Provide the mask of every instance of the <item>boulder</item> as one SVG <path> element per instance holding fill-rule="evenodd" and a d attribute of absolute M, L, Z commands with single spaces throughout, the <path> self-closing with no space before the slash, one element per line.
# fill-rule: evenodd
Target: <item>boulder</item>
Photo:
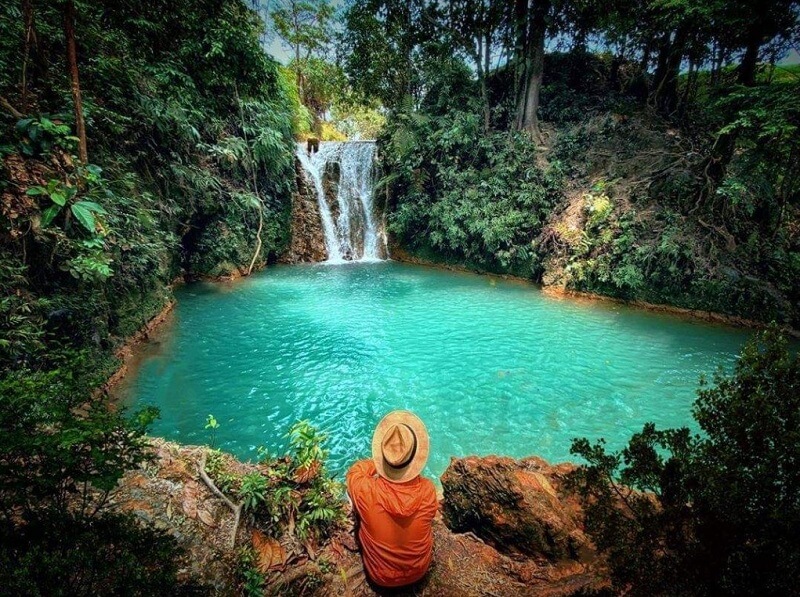
<path fill-rule="evenodd" d="M 459 459 L 454 458 L 441 478 L 444 493 L 443 512 L 446 524 L 455 532 L 472 532 L 500 551 L 510 554 L 545 558 L 551 561 L 567 559 L 582 560 L 591 558 L 591 548 L 582 528 L 582 512 L 576 499 L 563 491 L 563 479 L 575 466 L 568 464 L 552 466 L 540 458 L 531 458 L 520 461 L 496 456 L 474 457 Z"/>

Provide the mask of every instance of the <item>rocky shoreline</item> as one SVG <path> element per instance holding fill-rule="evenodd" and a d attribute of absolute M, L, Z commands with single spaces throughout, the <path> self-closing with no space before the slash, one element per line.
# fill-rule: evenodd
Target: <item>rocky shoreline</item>
<path fill-rule="evenodd" d="M 394 245 L 391 252 L 391 258 L 395 261 L 450 271 L 495 277 L 500 279 L 527 284 L 539 287 L 545 295 L 555 298 L 593 302 L 603 302 L 628 306 L 652 312 L 678 316 L 694 320 L 699 320 L 707 322 L 757 330 L 766 329 L 769 325 L 763 322 L 717 312 L 693 309 L 679 307 L 667 304 L 659 304 L 638 300 L 627 300 L 598 294 L 572 290 L 556 285 L 538 284 L 529 279 L 509 274 L 498 274 L 475 270 L 463 265 L 448 263 L 440 263 L 422 258 Z M 787 326 L 780 326 L 781 330 L 795 338 L 800 338 L 800 331 Z"/>
<path fill-rule="evenodd" d="M 576 499 L 564 489 L 563 479 L 575 466 L 570 464 L 550 465 L 539 458 L 516 460 L 493 457 L 453 459 L 442 479 L 444 494 L 434 526 L 434 564 L 424 580 L 396 595 L 506 595 L 557 596 L 607 587 L 606 570 L 583 533 L 581 509 Z M 179 563 L 179 580 L 221 595 L 240 595 L 241 587 L 237 574 L 242 548 L 252 548 L 257 555 L 269 550 L 269 560 L 263 571 L 266 593 L 285 594 L 370 596 L 380 594 L 365 578 L 350 519 L 321 544 L 308 545 L 285 533 L 279 540 L 266 538 L 245 517 L 238 529 L 235 546 L 229 545 L 234 517 L 228 505 L 205 484 L 199 470 L 211 450 L 206 447 L 181 445 L 156 438 L 152 439 L 153 461 L 127 474 L 112 497 L 112 508 L 129 513 L 174 537 L 184 551 Z M 227 468 L 235 475 L 258 470 L 259 465 L 243 463 L 226 456 Z"/>

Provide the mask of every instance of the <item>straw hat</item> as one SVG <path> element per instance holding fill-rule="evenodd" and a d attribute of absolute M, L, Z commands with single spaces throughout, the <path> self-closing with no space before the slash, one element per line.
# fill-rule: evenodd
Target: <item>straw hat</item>
<path fill-rule="evenodd" d="M 419 475 L 425 465 L 429 455 L 429 437 L 425 426 L 421 419 L 411 412 L 404 410 L 397 410 L 389 413 L 379 422 L 374 433 L 372 441 L 372 455 L 378 474 L 389 481 L 395 483 L 401 483 L 411 480 Z"/>

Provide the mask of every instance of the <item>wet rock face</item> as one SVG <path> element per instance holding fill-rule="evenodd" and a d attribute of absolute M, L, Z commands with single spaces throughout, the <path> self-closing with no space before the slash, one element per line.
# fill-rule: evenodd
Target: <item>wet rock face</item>
<path fill-rule="evenodd" d="M 563 491 L 563 479 L 573 468 L 572 464 L 550 465 L 538 457 L 517 461 L 509 458 L 491 456 L 486 458 L 472 457 L 453 460 L 441 478 L 444 494 L 443 511 L 446 524 L 455 532 L 472 532 L 500 551 L 507 553 L 546 558 L 552 561 L 567 559 L 582 560 L 590 557 L 590 545 L 582 530 L 582 513 L 576 499 Z"/>
<path fill-rule="evenodd" d="M 341 177 L 341 168 L 339 162 L 333 161 L 326 163 L 323 172 L 322 183 L 326 201 L 330 208 L 332 218 L 335 221 L 339 219 L 341 210 L 338 201 L 339 185 Z"/>
<path fill-rule="evenodd" d="M 317 262 L 326 260 L 328 256 L 326 251 L 318 204 L 314 188 L 307 182 L 302 170 L 302 166 L 295 159 L 295 168 L 298 191 L 294 195 L 292 201 L 291 241 L 287 251 L 280 260 L 288 263 Z"/>

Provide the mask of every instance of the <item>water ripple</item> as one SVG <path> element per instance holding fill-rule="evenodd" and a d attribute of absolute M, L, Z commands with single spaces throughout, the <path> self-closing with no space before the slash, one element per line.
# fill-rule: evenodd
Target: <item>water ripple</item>
<path fill-rule="evenodd" d="M 386 262 L 340 266 L 296 266 L 275 268 L 234 285 L 195 284 L 178 290 L 177 322 L 169 340 L 143 364 L 124 389 L 128 402 L 159 405 L 162 413 L 154 432 L 186 442 L 208 442 L 205 419 L 210 412 L 219 420 L 218 445 L 242 457 L 254 457 L 257 445 L 276 453 L 286 449 L 285 431 L 296 420 L 306 418 L 330 434 L 331 467 L 339 473 L 354 459 L 368 454 L 372 428 L 388 409 L 408 408 L 418 412 L 428 425 L 433 445 L 427 473 L 440 475 L 453 455 L 500 453 L 518 457 L 535 453 L 552 460 L 568 459 L 570 440 L 575 436 L 604 437 L 616 448 L 647 420 L 666 427 L 691 424 L 690 409 L 699 375 L 730 367 L 747 335 L 743 331 L 600 303 L 572 302 L 547 298 L 533 286 Z"/>

